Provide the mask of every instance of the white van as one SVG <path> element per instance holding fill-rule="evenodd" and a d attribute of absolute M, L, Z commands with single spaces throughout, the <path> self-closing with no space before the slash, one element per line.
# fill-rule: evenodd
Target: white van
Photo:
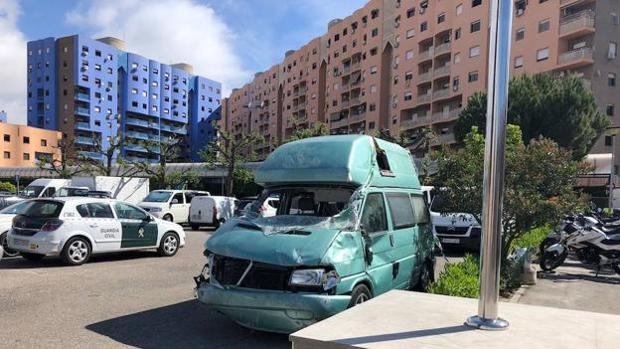
<path fill-rule="evenodd" d="M 62 187 L 66 187 L 71 186 L 71 180 L 67 179 L 57 179 L 39 178 L 30 183 L 27 187 L 23 189 L 20 196 L 27 199 L 40 198 L 47 197 L 51 197 L 55 196 L 56 192 Z"/>
<path fill-rule="evenodd" d="M 199 229 L 202 225 L 219 227 L 219 225 L 232 218 L 239 201 L 235 198 L 222 196 L 196 196 L 191 200 L 189 223 L 192 229 L 195 230 Z"/>
<path fill-rule="evenodd" d="M 211 193 L 204 191 L 178 190 L 156 190 L 150 192 L 147 197 L 142 200 L 138 205 L 143 209 L 158 218 L 177 223 L 188 223 L 191 199 L 196 196 L 209 196 Z"/>

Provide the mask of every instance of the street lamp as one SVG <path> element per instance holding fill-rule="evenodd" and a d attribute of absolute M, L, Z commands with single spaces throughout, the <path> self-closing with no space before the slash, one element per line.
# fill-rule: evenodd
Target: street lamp
<path fill-rule="evenodd" d="M 489 71 L 488 76 L 488 97 L 483 190 L 482 235 L 481 247 L 480 294 L 477 315 L 469 317 L 466 321 L 466 325 L 484 330 L 500 330 L 507 329 L 509 325 L 507 321 L 498 317 L 498 308 L 501 254 L 501 221 L 504 179 L 505 160 L 506 124 L 508 105 L 508 90 L 513 0 L 491 0 L 490 5 L 489 53 L 488 58 Z"/>

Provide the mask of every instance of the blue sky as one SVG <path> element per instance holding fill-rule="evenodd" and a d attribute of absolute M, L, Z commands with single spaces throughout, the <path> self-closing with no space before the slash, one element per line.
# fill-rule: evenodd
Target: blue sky
<path fill-rule="evenodd" d="M 8 109 L 11 121 L 21 121 L 25 109 L 25 42 L 39 38 L 64 36 L 78 33 L 93 37 L 116 36 L 126 40 L 128 50 L 167 63 L 183 61 L 194 65 L 196 73 L 222 81 L 225 93 L 250 80 L 255 72 L 263 70 L 282 60 L 285 50 L 298 48 L 314 37 L 325 33 L 328 21 L 334 18 L 345 17 L 365 4 L 367 0 L 91 0 L 0 0 L 0 38 L 11 38 L 0 42 L 0 50 L 12 53 L 5 57 L 0 54 L 0 80 L 10 82 L 0 89 L 0 109 Z"/>

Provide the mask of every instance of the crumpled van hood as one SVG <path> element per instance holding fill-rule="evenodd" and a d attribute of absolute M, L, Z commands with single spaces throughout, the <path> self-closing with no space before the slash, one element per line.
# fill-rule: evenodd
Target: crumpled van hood
<path fill-rule="evenodd" d="M 336 229 L 318 229 L 314 227 L 308 227 L 301 232 L 291 233 L 282 233 L 266 234 L 262 231 L 239 226 L 240 221 L 233 220 L 220 228 L 205 244 L 205 248 L 216 254 L 230 257 L 283 266 L 298 266 L 302 265 L 313 266 L 320 265 L 322 259 L 335 238 L 341 232 Z"/>

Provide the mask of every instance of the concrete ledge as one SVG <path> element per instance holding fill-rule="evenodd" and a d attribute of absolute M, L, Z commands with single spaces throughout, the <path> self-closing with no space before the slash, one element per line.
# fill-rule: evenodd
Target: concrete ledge
<path fill-rule="evenodd" d="M 477 311 L 477 299 L 471 299 L 402 291 L 392 291 L 366 303 L 341 313 L 290 335 L 290 339 L 294 349 L 331 349 L 354 348 L 390 349 L 411 348 L 465 348 L 540 349 L 572 348 L 587 349 L 594 348 L 615 349 L 620 347 L 620 316 L 616 315 L 507 303 L 500 303 L 500 316 L 510 321 L 510 330 L 494 332 L 471 329 L 463 324 L 467 316 L 475 315 Z"/>

